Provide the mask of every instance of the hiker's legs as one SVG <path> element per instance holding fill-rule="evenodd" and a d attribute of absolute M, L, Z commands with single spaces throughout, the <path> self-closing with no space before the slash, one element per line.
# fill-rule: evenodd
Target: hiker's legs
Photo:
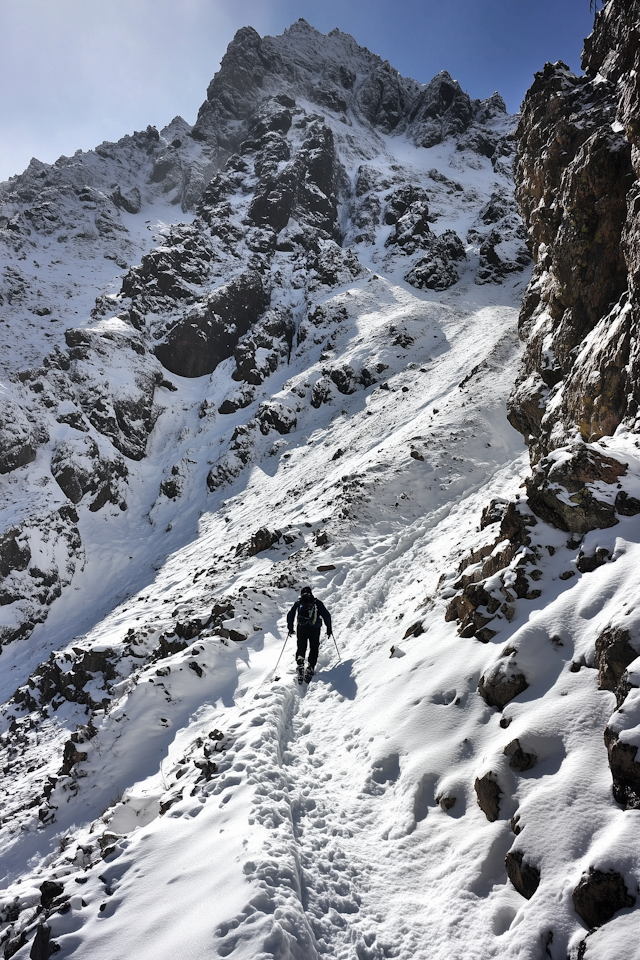
<path fill-rule="evenodd" d="M 308 636 L 307 631 L 304 627 L 298 627 L 297 632 L 297 638 L 296 661 L 304 660 L 306 655 L 307 643 Z"/>
<path fill-rule="evenodd" d="M 319 627 L 315 628 L 309 638 L 309 648 L 310 646 L 308 663 L 312 670 L 315 668 L 317 662 L 319 650 L 320 634 L 320 625 Z"/>

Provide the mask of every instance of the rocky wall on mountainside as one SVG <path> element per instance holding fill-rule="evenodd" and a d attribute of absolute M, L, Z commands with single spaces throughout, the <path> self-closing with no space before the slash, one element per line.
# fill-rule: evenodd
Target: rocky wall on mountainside
<path fill-rule="evenodd" d="M 607 454 L 604 439 L 621 428 L 638 434 L 640 387 L 640 109 L 640 2 L 609 2 L 597 16 L 583 53 L 584 76 L 576 76 L 562 63 L 544 65 L 526 96 L 519 125 L 515 175 L 516 194 L 536 266 L 523 300 L 519 328 L 525 348 L 521 369 L 509 402 L 508 417 L 528 443 L 533 474 L 525 481 L 526 495 L 511 503 L 493 501 L 483 512 L 481 531 L 499 524 L 498 533 L 464 557 L 450 590 L 446 619 L 459 621 L 459 634 L 486 643 L 499 636 L 504 620 L 514 619 L 519 603 L 544 599 L 544 560 L 567 549 L 571 558 L 558 578 L 565 581 L 616 560 L 613 538 L 598 534 L 640 513 L 640 503 L 630 465 Z M 613 623 L 598 636 L 591 656 L 569 666 L 576 673 L 584 666 L 598 668 L 599 689 L 615 694 L 617 708 L 603 731 L 611 775 L 613 800 L 625 811 L 640 808 L 640 765 L 635 734 L 640 716 L 638 640 L 624 626 Z M 575 911 L 592 929 L 609 921 L 617 911 L 633 904 L 620 874 L 591 868 L 572 893 Z M 527 678 L 516 662 L 518 650 L 509 644 L 479 679 L 478 691 L 488 705 L 500 710 L 527 688 Z M 522 874 L 520 861 L 507 857 L 508 875 L 523 897 L 530 896 Z M 553 634 L 550 644 L 561 648 L 562 638 Z M 512 719 L 502 716 L 501 725 L 508 726 Z"/>
<path fill-rule="evenodd" d="M 589 443 L 614 433 L 620 423 L 635 429 L 640 389 L 638 350 L 640 243 L 638 239 L 638 175 L 640 171 L 640 113 L 637 106 L 638 80 L 635 68 L 639 54 L 637 24 L 640 7 L 637 2 L 610 3 L 597 15 L 592 36 L 586 41 L 583 56 L 584 76 L 576 76 L 563 63 L 549 64 L 537 75 L 525 99 L 519 126 L 515 172 L 516 194 L 536 263 L 533 277 L 525 295 L 520 317 L 520 333 L 526 345 L 522 369 L 510 401 L 509 419 L 526 438 L 534 462 L 578 437 Z"/>
<path fill-rule="evenodd" d="M 627 467 L 593 445 L 621 427 L 639 432 L 640 368 L 638 334 L 640 319 L 640 241 L 639 237 L 640 113 L 638 106 L 638 66 L 640 59 L 639 2 L 630 0 L 609 3 L 596 16 L 593 34 L 586 40 L 583 55 L 584 76 L 575 76 L 564 63 L 546 64 L 526 95 L 516 136 L 515 191 L 536 265 L 523 299 L 518 328 L 525 347 L 521 368 L 508 404 L 508 419 L 527 441 L 534 473 L 526 482 L 528 511 L 555 527 L 578 537 L 596 529 L 614 526 L 620 517 L 640 513 L 640 502 L 623 488 Z M 470 584 L 465 573 L 459 583 L 464 592 L 450 605 L 450 616 L 461 621 L 463 631 L 487 630 L 486 617 L 475 612 L 484 605 L 479 582 L 507 565 L 523 544 L 519 530 L 500 537 L 512 545 L 499 551 L 505 562 L 492 556 Z M 606 558 L 584 558 L 577 569 L 592 569 Z"/>

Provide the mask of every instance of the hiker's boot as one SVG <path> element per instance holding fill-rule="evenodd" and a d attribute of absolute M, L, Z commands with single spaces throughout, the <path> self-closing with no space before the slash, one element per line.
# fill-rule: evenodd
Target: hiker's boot
<path fill-rule="evenodd" d="M 296 662 L 297 668 L 297 679 L 299 684 L 302 684 L 304 677 L 304 658 L 297 658 Z"/>
<path fill-rule="evenodd" d="M 308 664 L 306 670 L 304 674 L 304 682 L 309 684 L 314 675 L 314 668 Z"/>

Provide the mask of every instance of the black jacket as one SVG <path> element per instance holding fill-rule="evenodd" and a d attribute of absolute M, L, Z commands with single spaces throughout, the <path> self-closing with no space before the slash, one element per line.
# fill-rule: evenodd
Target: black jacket
<path fill-rule="evenodd" d="M 322 602 L 318 599 L 314 597 L 313 599 L 316 605 L 318 614 L 326 626 L 328 635 L 332 632 L 331 621 L 331 616 Z M 294 623 L 299 606 L 303 602 L 301 597 L 294 604 L 287 615 L 287 624 L 289 632 L 293 632 Z M 320 628 L 320 624 L 317 620 L 318 631 Z"/>

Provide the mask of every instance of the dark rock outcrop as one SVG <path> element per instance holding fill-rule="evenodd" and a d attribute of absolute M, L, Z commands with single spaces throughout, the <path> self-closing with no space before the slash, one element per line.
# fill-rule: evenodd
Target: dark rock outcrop
<path fill-rule="evenodd" d="M 52 652 L 49 660 L 39 665 L 26 684 L 18 689 L 13 696 L 15 703 L 26 704 L 31 710 L 49 703 L 58 706 L 63 701 L 82 704 L 93 709 L 104 708 L 109 702 L 110 683 L 116 676 L 112 649 L 101 651 L 74 648 L 73 652 L 57 658 Z M 89 682 L 100 680 L 105 696 L 97 700 L 84 688 Z M 67 748 L 69 756 L 73 756 L 74 744 L 80 741 L 73 733 L 69 742 L 73 745 Z M 69 670 L 69 661 L 74 669 Z"/>
<path fill-rule="evenodd" d="M 438 237 L 430 233 L 421 245 L 429 251 L 419 260 L 405 276 L 405 280 L 418 289 L 425 289 L 444 290 L 456 283 L 459 278 L 458 264 L 466 260 L 465 248 L 460 239 L 454 231 L 448 230 Z"/>
<path fill-rule="evenodd" d="M 290 356 L 295 330 L 295 326 L 290 312 L 281 307 L 266 312 L 262 319 L 253 325 L 248 333 L 240 339 L 234 350 L 236 368 L 231 375 L 234 380 L 256 386 L 262 384 L 267 377 L 278 368 L 279 363 Z"/>
<path fill-rule="evenodd" d="M 511 660 L 506 662 L 501 660 L 492 668 L 480 677 L 478 691 L 488 706 L 496 707 L 500 710 L 513 699 L 529 687 L 524 675 L 517 667 L 515 661 Z"/>
<path fill-rule="evenodd" d="M 466 556 L 459 567 L 460 576 L 453 586 L 460 591 L 451 600 L 445 614 L 445 621 L 460 621 L 459 634 L 464 637 L 473 637 L 487 643 L 497 634 L 490 625 L 499 611 L 509 620 L 515 611 L 511 605 L 516 598 L 532 600 L 540 596 L 540 591 L 534 589 L 525 571 L 527 567 L 535 558 L 535 554 L 529 550 L 531 539 L 529 531 L 537 522 L 536 518 L 528 512 L 527 505 L 521 502 L 501 503 L 492 502 L 482 514 L 481 527 L 500 521 L 499 533 L 493 542 Z M 514 569 L 515 576 L 506 581 L 502 574 L 502 586 L 497 590 L 494 581 L 488 589 L 484 582 L 500 571 Z"/>
<path fill-rule="evenodd" d="M 586 442 L 613 432 L 627 412 L 627 393 L 632 389 L 624 369 L 629 359 L 629 324 L 614 311 L 593 346 L 588 336 L 608 314 L 627 288 L 627 267 L 621 242 L 627 214 L 626 196 L 634 180 L 630 146 L 623 132 L 613 131 L 618 96 L 617 77 L 574 76 L 564 64 L 547 64 L 527 93 L 517 134 L 516 193 L 537 265 L 521 311 L 520 330 L 526 346 L 523 368 L 511 400 L 509 415 L 512 423 L 527 437 L 534 460 L 560 445 L 559 436 L 572 437 L 577 426 Z M 546 415 L 547 402 L 560 384 L 561 405 L 555 391 L 553 412 Z M 589 71 L 588 55 L 584 64 Z"/>
<path fill-rule="evenodd" d="M 607 690 L 616 693 L 626 668 L 639 656 L 638 651 L 632 646 L 630 633 L 627 629 L 619 627 L 608 627 L 596 638 L 595 651 L 595 665 L 598 669 L 599 690 Z"/>
<path fill-rule="evenodd" d="M 540 870 L 536 867 L 524 860 L 524 852 L 519 850 L 516 851 L 512 850 L 507 853 L 505 860 L 505 866 L 509 879 L 517 891 L 522 896 L 527 900 L 531 899 L 538 887 L 540 882 Z"/>
<path fill-rule="evenodd" d="M 415 130 L 415 142 L 424 147 L 430 147 L 439 143 L 451 134 L 464 132 L 472 123 L 474 115 L 474 105 L 463 91 L 457 81 L 453 80 L 447 71 L 441 71 L 420 93 L 411 111 L 411 120 Z"/>
<path fill-rule="evenodd" d="M 128 213 L 135 214 L 139 213 L 142 205 L 141 195 L 138 187 L 133 187 L 129 190 L 122 192 L 120 186 L 117 186 L 111 195 L 111 197 L 115 205 L 123 209 Z"/>
<path fill-rule="evenodd" d="M 51 603 L 60 596 L 63 588 L 70 583 L 82 553 L 82 545 L 77 525 L 78 516 L 73 507 L 69 503 L 58 509 L 24 521 L 19 527 L 12 527 L 0 536 L 0 606 L 7 607 L 0 630 L 0 645 L 29 636 L 36 624 L 45 621 Z M 32 539 L 38 546 L 37 553 L 32 548 Z M 34 555 L 38 557 L 38 562 L 34 562 Z"/>
<path fill-rule="evenodd" d="M 577 443 L 572 446 L 568 456 L 565 451 L 550 454 L 537 464 L 532 477 L 527 480 L 527 491 L 529 504 L 536 514 L 552 525 L 568 532 L 583 534 L 593 529 L 611 527 L 618 523 L 613 498 L 609 503 L 596 496 L 592 484 L 616 485 L 620 477 L 626 474 L 627 466 L 599 453 L 587 444 Z"/>
<path fill-rule="evenodd" d="M 268 226 L 276 233 L 282 232 L 292 216 L 300 224 L 322 231 L 328 235 L 339 238 L 339 231 L 337 225 L 337 193 L 340 175 L 332 131 L 327 125 L 313 122 L 308 129 L 304 140 L 291 163 L 280 173 L 262 178 L 259 184 L 249 210 L 249 216 L 259 226 Z"/>
<path fill-rule="evenodd" d="M 387 198 L 388 205 L 385 214 L 385 222 L 393 224 L 394 228 L 389 235 L 386 242 L 386 247 L 398 247 L 405 255 L 413 254 L 416 250 L 430 246 L 434 241 L 429 225 L 429 210 L 424 191 L 417 192 L 411 185 L 396 191 Z"/>
<path fill-rule="evenodd" d="M 517 738 L 505 747 L 503 752 L 505 756 L 509 757 L 509 766 L 513 769 L 519 772 L 524 772 L 529 770 L 534 767 L 537 762 L 537 756 L 533 753 L 528 753 L 523 750 Z"/>
<path fill-rule="evenodd" d="M 428 196 L 425 190 L 419 186 L 413 184 L 409 184 L 395 190 L 386 197 L 386 205 L 383 219 L 385 224 L 394 225 L 406 215 L 409 210 L 419 204 L 426 217 L 428 216 Z M 356 194 L 361 195 L 376 185 L 376 180 L 369 168 L 361 167 L 358 172 L 358 180 L 356 186 Z"/>
<path fill-rule="evenodd" d="M 260 405 L 257 415 L 257 420 L 260 426 L 261 433 L 267 435 L 271 429 L 282 435 L 288 434 L 295 430 L 297 423 L 297 419 L 293 410 L 285 404 L 277 401 L 271 400 Z"/>
<path fill-rule="evenodd" d="M 0 474 L 5 474 L 34 461 L 36 456 L 37 447 L 48 439 L 47 431 L 33 422 L 33 413 L 30 420 L 22 409 L 8 398 L 3 397 L 0 407 Z"/>
<path fill-rule="evenodd" d="M 500 229 L 492 230 L 481 243 L 479 264 L 475 280 L 476 284 L 481 285 L 488 283 L 501 283 L 505 277 L 512 273 L 522 272 L 531 264 L 531 257 L 523 241 L 523 232 L 521 224 L 517 223 L 515 227 L 505 230 L 504 223 Z"/>
<path fill-rule="evenodd" d="M 204 305 L 188 314 L 171 329 L 164 342 L 156 347 L 155 353 L 163 366 L 175 374 L 187 377 L 197 377 L 211 373 L 222 360 L 232 355 L 239 338 L 249 330 L 268 306 L 268 297 L 259 274 L 253 271 L 248 271 L 214 291 L 207 299 Z"/>
<path fill-rule="evenodd" d="M 611 920 L 617 911 L 636 905 L 636 897 L 629 894 L 624 879 L 621 874 L 615 871 L 604 872 L 591 867 L 588 873 L 582 877 L 572 894 L 575 911 L 587 925 L 591 929 L 599 927 Z"/>
<path fill-rule="evenodd" d="M 146 455 L 146 444 L 161 409 L 154 401 L 156 388 L 164 381 L 160 366 L 148 352 L 142 337 L 131 327 L 121 324 L 115 329 L 97 330 L 82 328 L 68 329 L 65 333 L 69 362 L 68 372 L 51 371 L 47 376 L 53 393 L 73 396 L 79 408 L 92 426 L 100 433 L 109 438 L 120 453 L 133 460 L 140 460 Z"/>
<path fill-rule="evenodd" d="M 490 772 L 480 778 L 476 778 L 474 787 L 477 797 L 477 802 L 489 822 L 494 822 L 499 818 L 500 808 L 500 800 L 501 792 L 498 784 Z"/>
<path fill-rule="evenodd" d="M 620 740 L 618 731 L 608 725 L 604 732 L 604 739 L 607 749 L 613 784 L 613 794 L 616 801 L 625 809 L 640 809 L 640 762 L 637 762 L 638 747 Z"/>
<path fill-rule="evenodd" d="M 94 513 L 108 502 L 115 503 L 122 502 L 118 488 L 118 481 L 126 478 L 128 472 L 123 460 L 106 461 L 100 458 L 97 445 L 94 440 L 86 436 L 81 436 L 71 441 L 63 441 L 55 446 L 51 461 L 51 471 L 54 478 L 69 500 L 75 504 L 79 503 L 87 493 L 94 497 L 89 508 Z"/>

